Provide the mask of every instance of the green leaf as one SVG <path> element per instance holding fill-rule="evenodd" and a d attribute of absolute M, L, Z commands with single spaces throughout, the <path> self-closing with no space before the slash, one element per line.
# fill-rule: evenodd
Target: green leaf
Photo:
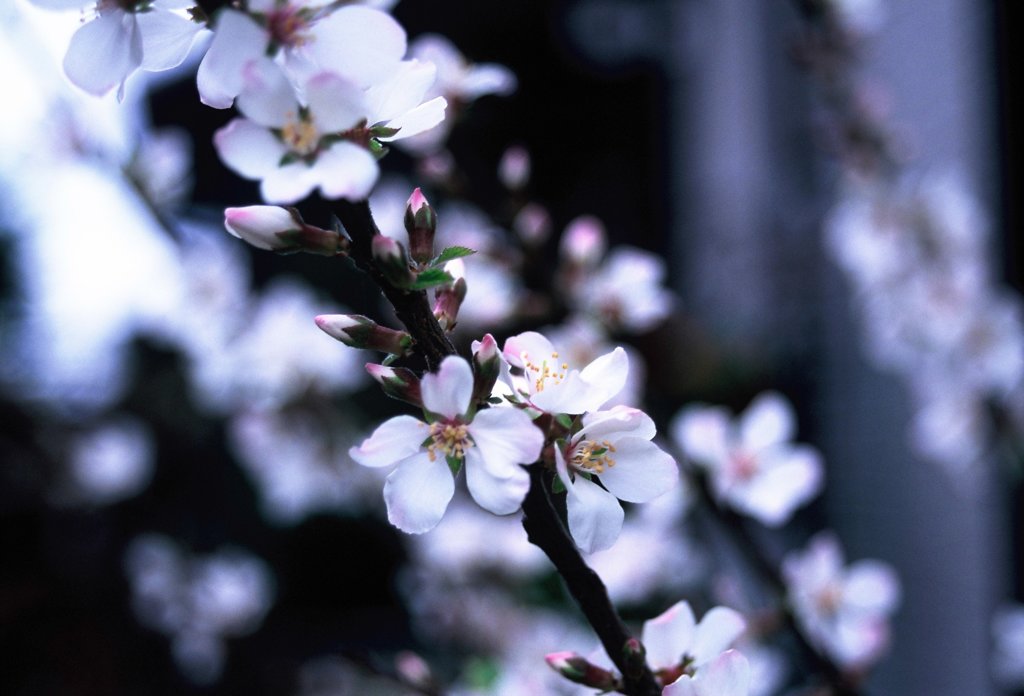
<path fill-rule="evenodd" d="M 440 254 L 430 261 L 430 266 L 439 266 L 451 260 L 475 254 L 475 250 L 466 247 L 458 246 L 446 247 Z"/>
<path fill-rule="evenodd" d="M 452 276 L 445 271 L 439 268 L 428 268 L 418 274 L 415 281 L 407 287 L 413 290 L 420 290 L 438 286 L 453 282 Z"/>
<path fill-rule="evenodd" d="M 451 456 L 447 456 L 446 461 L 449 467 L 453 474 L 457 476 L 460 471 L 462 467 L 463 461 L 462 459 Z"/>
<path fill-rule="evenodd" d="M 552 481 L 551 490 L 553 494 L 558 494 L 566 492 L 566 489 L 563 481 L 560 476 L 555 476 Z"/>
<path fill-rule="evenodd" d="M 567 430 L 571 429 L 573 424 L 573 420 L 571 416 L 567 414 L 558 414 L 555 418 L 556 422 Z"/>

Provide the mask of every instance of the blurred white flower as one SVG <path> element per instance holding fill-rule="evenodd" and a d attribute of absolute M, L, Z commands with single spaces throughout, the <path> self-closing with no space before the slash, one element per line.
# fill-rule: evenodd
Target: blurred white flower
<path fill-rule="evenodd" d="M 688 457 L 707 471 L 712 489 L 718 498 L 737 510 L 771 526 L 783 525 L 798 507 L 816 495 L 824 484 L 820 453 L 811 446 L 790 444 L 796 429 L 795 416 L 789 402 L 779 393 L 767 392 L 756 397 L 744 412 L 735 420 L 725 408 L 696 405 L 684 408 L 675 418 L 671 427 L 674 440 Z"/>
<path fill-rule="evenodd" d="M 890 633 L 889 618 L 899 604 L 901 591 L 898 578 L 890 565 L 874 560 L 861 560 L 846 567 L 837 537 L 829 532 L 823 532 L 813 537 L 805 551 L 791 552 L 784 560 L 782 568 L 790 602 L 797 620 L 812 643 L 843 668 L 858 669 L 866 668 L 878 660 L 888 647 Z"/>
<path fill-rule="evenodd" d="M 258 628 L 272 605 L 274 593 L 273 579 L 267 566 L 257 558 L 239 550 L 223 550 L 208 556 L 190 556 L 173 541 L 163 535 L 149 534 L 135 539 L 126 553 L 125 566 L 132 592 L 133 607 L 141 623 L 170 637 L 173 655 L 183 673 L 197 684 L 211 684 L 219 679 L 226 654 L 224 639 L 249 634 Z"/>
<path fill-rule="evenodd" d="M 121 417 L 103 424 L 75 438 L 68 465 L 68 473 L 74 489 L 71 493 L 75 498 L 100 505 L 113 503 L 138 494 L 150 482 L 154 467 L 154 454 L 151 436 L 143 423 L 135 419 Z"/>
<path fill-rule="evenodd" d="M 34 4 L 47 9 L 59 10 L 68 9 L 90 10 L 95 15 L 84 23 L 73 36 L 64 61 L 64 70 L 73 84 L 94 95 L 101 96 L 119 86 L 118 98 L 123 98 L 124 81 L 137 70 L 158 71 L 171 69 L 184 61 L 195 38 L 202 28 L 183 11 L 190 3 L 178 0 L 39 0 L 31 0 Z"/>

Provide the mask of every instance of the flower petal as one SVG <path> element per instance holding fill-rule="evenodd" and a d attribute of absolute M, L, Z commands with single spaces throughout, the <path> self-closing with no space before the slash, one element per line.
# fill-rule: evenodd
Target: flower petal
<path fill-rule="evenodd" d="M 707 468 L 718 469 L 728 457 L 730 421 L 730 414 L 725 408 L 693 405 L 683 409 L 674 419 L 670 427 L 673 440 L 679 445 L 687 456 Z"/>
<path fill-rule="evenodd" d="M 313 28 L 314 41 L 310 45 L 310 51 L 321 66 L 327 67 L 364 88 L 388 78 L 397 69 L 406 49 L 406 35 L 404 29 L 388 14 L 361 6 L 347 6 L 335 11 L 327 17 L 319 21 Z"/>
<path fill-rule="evenodd" d="M 583 411 L 596 411 L 606 402 L 622 390 L 628 377 L 629 364 L 627 355 L 623 347 L 617 347 L 613 351 L 597 358 L 584 368 L 580 373 L 583 380 L 593 387 L 593 393 L 589 396 L 592 400 Z"/>
<path fill-rule="evenodd" d="M 693 679 L 688 675 L 684 674 L 674 682 L 664 687 L 662 691 L 662 696 L 697 696 Z"/>
<path fill-rule="evenodd" d="M 88 93 L 98 96 L 104 95 L 114 87 L 123 84 L 124 80 L 142 64 L 143 57 L 142 38 L 134 14 L 118 9 L 114 9 L 81 26 L 73 35 L 63 63 L 64 70 L 71 82 Z"/>
<path fill-rule="evenodd" d="M 530 464 L 537 460 L 540 455 L 544 442 L 544 435 L 523 410 L 507 407 L 497 407 L 480 411 L 469 426 L 469 432 L 483 459 L 483 464 L 492 475 L 500 477 L 519 470 L 518 464 Z"/>
<path fill-rule="evenodd" d="M 600 474 L 602 484 L 619 499 L 637 503 L 647 502 L 675 487 L 678 483 L 679 473 L 675 460 L 653 443 L 643 438 L 626 437 L 614 440 L 615 451 L 609 454 L 615 462 L 614 466 L 606 467 Z"/>
<path fill-rule="evenodd" d="M 449 418 L 455 418 L 463 415 L 468 411 L 473 389 L 473 377 L 472 370 L 466 360 L 457 356 L 448 356 L 442 362 L 437 372 L 424 375 L 421 381 L 421 390 L 424 407 L 430 412 Z"/>
<path fill-rule="evenodd" d="M 898 577 L 890 566 L 882 562 L 870 560 L 861 560 L 850 565 L 847 570 L 847 576 L 843 584 L 842 603 L 863 612 L 888 614 L 894 611 L 900 601 L 901 590 Z"/>
<path fill-rule="evenodd" d="M 412 60 L 400 62 L 397 71 L 386 81 L 376 84 L 366 90 L 366 97 L 369 108 L 367 115 L 371 124 L 389 121 L 398 117 L 413 109 L 422 102 L 424 95 L 435 79 L 436 69 L 433 64 Z"/>
<path fill-rule="evenodd" d="M 724 497 L 736 508 L 754 517 L 767 526 L 779 526 L 789 520 L 795 510 L 819 492 L 823 484 L 822 466 L 817 451 L 809 446 L 780 448 L 763 462 L 762 470 L 744 485 L 735 486 L 723 492 Z"/>
<path fill-rule="evenodd" d="M 508 515 L 518 510 L 530 487 L 530 479 L 527 470 L 518 465 L 513 465 L 506 476 L 494 476 L 484 464 L 482 453 L 476 448 L 470 448 L 466 454 L 466 474 L 467 486 L 472 497 L 483 508 L 497 515 Z"/>
<path fill-rule="evenodd" d="M 624 518 L 624 512 L 616 497 L 581 475 L 577 475 L 574 482 L 568 489 L 567 502 L 567 514 L 569 530 L 578 547 L 585 553 L 591 553 L 609 548 L 614 544 L 620 533 Z"/>
<path fill-rule="evenodd" d="M 656 427 L 653 420 L 641 410 L 634 408 L 620 405 L 608 410 L 598 411 L 585 414 L 581 431 L 572 439 L 577 440 L 581 439 L 600 440 L 608 437 L 613 434 L 623 436 L 627 435 L 650 440 L 656 435 Z"/>
<path fill-rule="evenodd" d="M 299 104 L 294 88 L 278 65 L 268 58 L 262 57 L 256 60 L 249 61 L 242 69 L 242 88 L 237 97 L 237 108 L 249 119 L 267 128 L 283 128 L 286 124 L 298 121 Z"/>
<path fill-rule="evenodd" d="M 448 101 L 442 97 L 436 97 L 389 121 L 388 127 L 399 129 L 398 133 L 392 136 L 379 138 L 384 142 L 389 142 L 418 135 L 436 126 L 444 120 Z"/>
<path fill-rule="evenodd" d="M 755 398 L 741 416 L 739 426 L 741 442 L 745 449 L 755 452 L 772 445 L 792 440 L 795 434 L 796 426 L 795 414 L 788 400 L 777 392 L 766 392 Z"/>
<path fill-rule="evenodd" d="M 403 460 L 395 471 L 386 478 L 384 489 L 384 496 L 388 511 L 388 519 L 395 526 L 406 533 L 419 534 L 431 530 L 442 518 L 455 491 L 454 478 L 444 458 L 439 457 L 432 462 L 425 452 Z"/>
<path fill-rule="evenodd" d="M 349 200 L 363 200 L 370 194 L 380 175 L 379 167 L 376 160 L 369 151 L 352 143 L 342 141 L 334 144 L 326 151 L 320 154 L 314 166 L 315 174 L 324 197 L 330 199 L 343 198 Z"/>
<path fill-rule="evenodd" d="M 369 109 L 363 91 L 353 82 L 333 73 L 325 72 L 314 76 L 307 81 L 305 90 L 306 98 L 317 127 L 321 133 L 335 133 L 351 129 L 367 116 Z"/>
<path fill-rule="evenodd" d="M 690 651 L 695 635 L 696 619 L 688 602 L 684 600 L 677 603 L 655 618 L 645 621 L 642 628 L 641 639 L 647 651 L 647 662 L 656 669 L 663 669 L 677 666 Z"/>
<path fill-rule="evenodd" d="M 214 133 L 214 143 L 220 157 L 226 166 L 245 178 L 256 179 L 262 178 L 278 167 L 282 157 L 286 154 L 287 150 L 281 141 L 268 130 L 247 119 L 236 118 Z"/>
<path fill-rule="evenodd" d="M 694 682 L 697 696 L 748 696 L 751 675 L 749 663 L 743 655 L 734 649 L 725 652 L 703 668 L 698 671 Z"/>
<path fill-rule="evenodd" d="M 196 36 L 202 29 L 201 25 L 173 12 L 156 9 L 150 11 L 137 13 L 137 22 L 142 35 L 143 51 L 142 69 L 149 71 L 162 71 L 178 66 L 185 60 Z"/>
<path fill-rule="evenodd" d="M 294 203 L 303 199 L 309 195 L 316 186 L 316 174 L 312 168 L 303 162 L 294 162 L 283 166 L 275 167 L 265 174 L 261 186 L 261 194 L 264 200 L 269 203 L 284 204 Z"/>
<path fill-rule="evenodd" d="M 213 40 L 198 69 L 197 84 L 201 100 L 204 104 L 216 108 L 229 108 L 243 87 L 243 70 L 246 64 L 265 55 L 269 42 L 269 34 L 248 15 L 226 7 L 217 16 Z"/>
<path fill-rule="evenodd" d="M 693 642 L 690 648 L 690 655 L 694 658 L 695 664 L 700 665 L 713 659 L 729 647 L 746 629 L 746 622 L 740 613 L 728 607 L 716 606 L 707 612 L 697 625 Z"/>
<path fill-rule="evenodd" d="M 359 464 L 370 467 L 380 467 L 392 465 L 420 451 L 422 444 L 430 433 L 426 424 L 411 416 L 401 415 L 390 419 L 381 424 L 359 447 L 352 447 L 349 451 L 349 456 Z"/>

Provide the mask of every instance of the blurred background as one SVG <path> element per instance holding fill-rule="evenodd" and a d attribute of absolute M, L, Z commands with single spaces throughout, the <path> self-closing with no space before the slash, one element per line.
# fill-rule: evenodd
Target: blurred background
<path fill-rule="evenodd" d="M 782 392 L 797 408 L 800 439 L 822 450 L 825 492 L 782 531 L 757 528 L 754 536 L 776 562 L 820 528 L 836 530 L 850 560 L 868 557 L 891 563 L 903 583 L 889 651 L 864 682 L 869 694 L 1011 694 L 1024 688 L 1024 558 L 1022 544 L 1024 381 L 1022 170 L 1017 157 L 1021 70 L 1010 49 L 1024 16 L 1013 0 L 773 1 L 715 0 L 579 0 L 571 2 L 402 2 L 392 10 L 413 40 L 440 33 L 473 63 L 506 65 L 516 80 L 472 101 L 453 99 L 445 138 L 388 154 L 372 205 L 384 233 L 399 234 L 405 200 L 420 185 L 439 212 L 441 236 L 480 250 L 466 267 L 470 293 L 456 338 L 463 349 L 488 330 L 500 338 L 577 316 L 564 284 L 563 229 L 599 220 L 611 248 L 627 246 L 660 256 L 674 300 L 648 322 L 604 321 L 609 337 L 632 345 L 642 399 L 663 430 L 684 404 L 709 401 L 739 412 L 764 389 Z M 508 682 L 517 670 L 548 671 L 535 654 L 576 647 L 585 633 L 545 560 L 525 544 L 515 519 L 497 528 L 481 511 L 455 506 L 437 532 L 414 539 L 386 524 L 379 473 L 355 466 L 346 451 L 397 408 L 365 376 L 363 364 L 379 357 L 343 347 L 315 329 L 313 315 L 348 311 L 380 316 L 380 297 L 372 284 L 345 261 L 258 252 L 222 230 L 223 208 L 259 203 L 258 187 L 224 168 L 211 145 L 212 134 L 234 116 L 199 104 L 194 76 L 202 47 L 179 69 L 129 79 L 124 102 L 85 96 L 66 82 L 59 63 L 82 14 L 47 12 L 18 0 L 0 7 L 0 90 L 9 97 L 0 117 L 0 689 L 4 694 L 409 694 L 390 676 L 418 674 L 425 659 L 437 681 L 463 693 L 547 693 L 547 682 Z M 733 549 L 676 495 L 670 544 L 647 552 L 644 582 L 616 575 L 634 561 L 616 557 L 597 563 L 628 620 L 650 618 L 684 595 L 703 608 L 733 598 L 745 575 Z M 797 662 L 765 682 L 765 694 L 804 693 Z M 330 206 L 314 198 L 301 206 L 307 221 L 327 227 Z"/>

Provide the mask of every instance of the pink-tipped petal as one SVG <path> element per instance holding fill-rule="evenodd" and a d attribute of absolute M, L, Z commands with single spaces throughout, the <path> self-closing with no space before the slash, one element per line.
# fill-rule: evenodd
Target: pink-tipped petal
<path fill-rule="evenodd" d="M 465 414 L 469 407 L 473 386 L 473 377 L 471 367 L 462 357 L 450 356 L 443 360 L 437 372 L 424 375 L 421 381 L 421 387 L 424 405 L 428 411 L 449 418 L 454 418 Z"/>
<path fill-rule="evenodd" d="M 657 617 L 644 622 L 641 635 L 642 644 L 646 647 L 648 663 L 656 669 L 672 668 L 679 665 L 685 655 L 689 653 L 695 635 L 696 621 L 693 611 L 687 601 L 683 600 L 675 604 Z"/>
<path fill-rule="evenodd" d="M 246 64 L 265 55 L 269 42 L 269 34 L 247 14 L 227 7 L 217 15 L 213 40 L 198 69 L 197 84 L 201 101 L 208 106 L 221 109 L 230 107 L 243 86 L 243 70 Z"/>
<path fill-rule="evenodd" d="M 310 51 L 319 63 L 352 80 L 364 88 L 386 79 L 397 70 L 400 62 L 406 51 L 406 35 L 404 29 L 388 14 L 361 6 L 347 6 L 339 9 L 317 23 L 313 29 L 314 41 L 309 45 Z"/>
<path fill-rule="evenodd" d="M 306 98 L 318 129 L 323 133 L 332 133 L 344 131 L 352 128 L 359 122 L 367 117 L 368 109 L 364 93 L 354 82 L 334 73 L 326 72 L 314 76 L 306 84 Z"/>

